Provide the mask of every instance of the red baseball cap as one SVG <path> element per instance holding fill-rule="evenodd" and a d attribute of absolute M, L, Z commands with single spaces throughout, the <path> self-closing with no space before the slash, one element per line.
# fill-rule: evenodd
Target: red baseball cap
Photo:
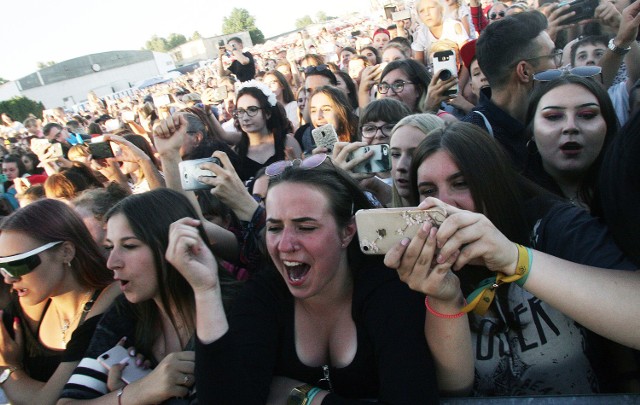
<path fill-rule="evenodd" d="M 463 62 L 467 69 L 470 69 L 470 65 L 476 55 L 476 39 L 469 41 L 463 45 L 460 49 L 460 55 Z"/>

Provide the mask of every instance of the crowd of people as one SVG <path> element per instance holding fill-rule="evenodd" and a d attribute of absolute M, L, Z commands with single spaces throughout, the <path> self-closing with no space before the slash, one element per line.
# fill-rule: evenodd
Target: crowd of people
<path fill-rule="evenodd" d="M 640 165 L 633 162 L 640 151 L 640 49 L 638 45 L 640 3 L 632 0 L 602 1 L 591 16 L 556 1 L 482 3 L 477 0 L 422 0 L 397 13 L 398 21 L 356 19 L 347 25 L 330 24 L 312 34 L 302 30 L 294 41 L 258 53 L 247 48 L 237 36 L 220 45 L 218 60 L 189 74 L 115 99 L 89 94 L 86 110 L 71 113 L 59 107 L 19 122 L 2 113 L 3 154 L 0 224 L 0 270 L 6 284 L 0 291 L 0 387 L 11 404 L 43 404 L 348 404 L 355 403 L 429 404 L 448 396 L 529 396 L 640 392 L 640 322 L 635 312 L 640 306 Z M 361 247 L 354 215 L 376 209 L 381 213 L 438 210 L 443 221 L 427 221 L 386 251 L 373 253 Z"/>

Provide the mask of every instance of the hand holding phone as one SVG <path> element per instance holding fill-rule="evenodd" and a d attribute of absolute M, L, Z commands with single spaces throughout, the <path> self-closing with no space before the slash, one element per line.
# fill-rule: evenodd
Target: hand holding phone
<path fill-rule="evenodd" d="M 312 136 L 317 147 L 327 148 L 328 153 L 332 152 L 335 144 L 338 140 L 338 136 L 332 124 L 327 124 L 314 129 L 311 132 Z"/>
<path fill-rule="evenodd" d="M 379 144 L 375 145 L 370 145 L 364 146 L 350 153 L 347 158 L 347 162 L 358 158 L 370 152 L 374 153 L 366 160 L 352 168 L 351 171 L 355 173 L 376 173 L 387 172 L 391 170 L 391 163 L 389 151 L 389 145 L 385 144 Z"/>
<path fill-rule="evenodd" d="M 216 177 L 214 173 L 208 170 L 204 170 L 199 167 L 203 163 L 213 163 L 222 166 L 221 161 L 217 158 L 211 157 L 201 159 L 189 160 L 183 161 L 179 163 L 179 169 L 182 188 L 186 191 L 190 191 L 204 189 L 210 189 L 214 186 L 199 181 L 198 178 L 202 176 L 207 177 Z"/>
<path fill-rule="evenodd" d="M 123 346 L 117 345 L 98 357 L 98 362 L 109 371 L 115 364 L 127 364 L 122 371 L 121 379 L 126 383 L 129 384 L 142 378 L 149 374 L 151 370 L 142 368 L 136 365 L 137 358 L 135 356 L 131 356 Z"/>

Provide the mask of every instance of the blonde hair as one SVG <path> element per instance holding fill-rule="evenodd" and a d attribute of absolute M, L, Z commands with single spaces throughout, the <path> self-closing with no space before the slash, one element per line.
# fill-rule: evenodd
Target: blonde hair
<path fill-rule="evenodd" d="M 407 116 L 398 122 L 393 128 L 391 138 L 399 128 L 406 126 L 410 126 L 414 127 L 424 134 L 425 138 L 432 130 L 445 127 L 445 122 L 441 118 L 434 114 L 430 113 L 424 113 L 420 114 L 415 114 Z M 394 183 L 392 186 L 392 198 L 391 207 L 403 207 L 402 197 L 400 196 Z"/>

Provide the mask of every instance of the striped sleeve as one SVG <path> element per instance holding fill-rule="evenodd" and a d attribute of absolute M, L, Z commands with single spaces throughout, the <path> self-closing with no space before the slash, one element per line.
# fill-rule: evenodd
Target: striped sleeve
<path fill-rule="evenodd" d="M 100 397 L 108 393 L 107 382 L 108 370 L 104 367 L 94 358 L 84 358 L 78 365 L 70 379 L 65 385 L 60 398 L 83 399 L 91 399 Z"/>

